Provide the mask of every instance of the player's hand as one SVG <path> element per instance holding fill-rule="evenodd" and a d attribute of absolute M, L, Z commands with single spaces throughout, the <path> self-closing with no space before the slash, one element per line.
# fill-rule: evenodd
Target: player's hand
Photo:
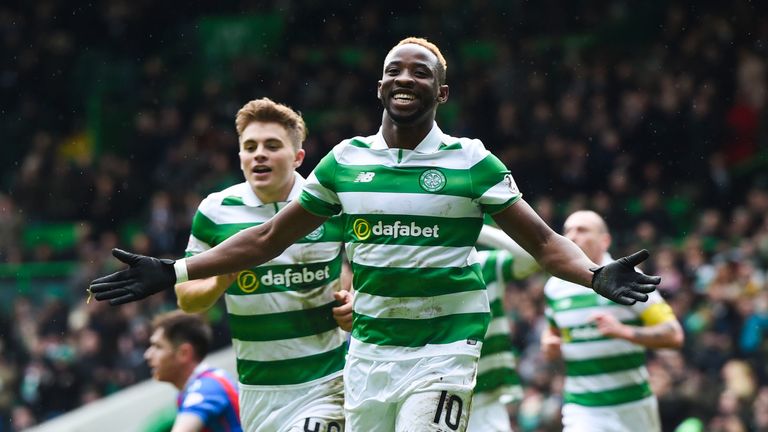
<path fill-rule="evenodd" d="M 354 296 L 351 292 L 342 289 L 342 290 L 333 293 L 333 294 L 338 306 L 332 308 L 333 317 L 341 329 L 349 332 L 352 328 L 353 314 L 353 300 Z"/>
<path fill-rule="evenodd" d="M 603 336 L 615 338 L 628 339 L 630 330 L 627 326 L 620 322 L 614 315 L 606 313 L 596 313 L 590 316 L 590 320 L 596 324 L 598 330 Z"/>
<path fill-rule="evenodd" d="M 629 256 L 621 258 L 607 265 L 591 269 L 593 273 L 592 284 L 593 290 L 602 296 L 622 305 L 632 305 L 639 301 L 644 302 L 648 300 L 648 293 L 652 292 L 661 281 L 660 276 L 648 276 L 637 271 L 633 268 L 648 258 L 649 254 L 647 250 L 643 249 Z"/>
<path fill-rule="evenodd" d="M 561 337 L 552 331 L 551 328 L 547 328 L 542 332 L 540 340 L 540 348 L 544 358 L 550 361 L 558 359 L 562 356 L 560 347 L 562 342 Z"/>
<path fill-rule="evenodd" d="M 130 253 L 116 248 L 111 251 L 114 257 L 129 265 L 131 267 L 91 281 L 89 292 L 93 294 L 96 300 L 109 300 L 110 305 L 119 305 L 139 300 L 166 289 L 170 289 L 174 287 L 176 280 L 176 274 L 173 266 L 175 261 L 168 259 L 162 259 Z"/>

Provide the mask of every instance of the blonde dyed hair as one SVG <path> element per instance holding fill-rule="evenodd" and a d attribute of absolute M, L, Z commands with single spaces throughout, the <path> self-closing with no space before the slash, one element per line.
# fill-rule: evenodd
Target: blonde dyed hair
<path fill-rule="evenodd" d="M 387 55 L 397 48 L 407 44 L 415 44 L 423 47 L 427 49 L 435 55 L 438 61 L 437 69 L 439 84 L 445 84 L 447 72 L 447 63 L 445 58 L 438 47 L 433 43 L 424 38 L 411 36 L 401 40 L 391 49 Z"/>
<path fill-rule="evenodd" d="M 300 113 L 283 104 L 277 103 L 268 98 L 264 97 L 259 99 L 249 101 L 238 111 L 235 121 L 235 125 L 239 138 L 245 129 L 250 123 L 255 122 L 276 123 L 284 127 L 288 133 L 293 145 L 294 150 L 299 150 L 307 136 L 307 130 L 306 125 Z"/>

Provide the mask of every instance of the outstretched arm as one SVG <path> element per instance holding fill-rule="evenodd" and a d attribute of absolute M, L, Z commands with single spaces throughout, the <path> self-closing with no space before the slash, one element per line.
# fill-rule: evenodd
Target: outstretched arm
<path fill-rule="evenodd" d="M 212 249 L 185 259 L 189 279 L 196 279 L 235 272 L 243 269 L 260 265 L 277 256 L 292 244 L 321 225 L 327 218 L 314 215 L 303 208 L 297 201 L 293 201 L 264 224 L 244 230 L 226 240 Z"/>
<path fill-rule="evenodd" d="M 131 267 L 92 281 L 89 289 L 97 300 L 110 300 L 110 304 L 116 305 L 139 300 L 190 279 L 199 279 L 231 273 L 250 267 L 259 265 L 278 255 L 289 246 L 321 225 L 327 218 L 315 215 L 307 211 L 296 202 L 292 202 L 270 220 L 261 225 L 241 231 L 215 247 L 192 257 L 176 261 L 138 255 L 115 249 L 113 255 Z"/>
<path fill-rule="evenodd" d="M 598 267 L 598 265 L 590 260 L 579 247 L 569 240 L 553 231 L 535 212 L 528 203 L 521 199 L 516 203 L 493 216 L 498 226 L 535 258 L 544 269 L 555 276 L 591 288 L 593 273 L 588 269 Z"/>
<path fill-rule="evenodd" d="M 615 302 L 625 305 L 631 305 L 638 301 L 648 301 L 648 294 L 661 282 L 659 277 L 645 275 L 634 270 L 635 266 L 648 258 L 648 252 L 644 250 L 623 258 L 604 266 L 599 266 L 590 260 L 578 246 L 569 240 L 553 231 L 524 200 L 520 200 L 493 216 L 496 223 L 538 261 L 545 270 L 558 277 L 584 286 L 593 288 L 595 292 Z"/>

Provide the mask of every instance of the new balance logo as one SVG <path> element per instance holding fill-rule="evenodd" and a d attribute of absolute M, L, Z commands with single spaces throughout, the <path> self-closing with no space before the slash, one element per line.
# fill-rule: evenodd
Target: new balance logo
<path fill-rule="evenodd" d="M 354 182 L 362 182 L 366 183 L 372 181 L 375 175 L 375 172 L 360 172 L 355 179 Z"/>

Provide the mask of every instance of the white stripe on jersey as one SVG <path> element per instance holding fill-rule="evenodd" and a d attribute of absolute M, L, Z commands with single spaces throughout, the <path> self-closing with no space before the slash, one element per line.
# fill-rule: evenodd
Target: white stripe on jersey
<path fill-rule="evenodd" d="M 245 360 L 266 362 L 298 358 L 314 355 L 321 353 L 330 351 L 346 343 L 346 338 L 336 329 L 326 332 L 299 338 L 265 341 L 244 341 L 233 339 L 233 344 L 237 357 Z"/>
<path fill-rule="evenodd" d="M 482 214 L 471 198 L 447 195 L 436 195 L 426 196 L 418 193 L 376 192 L 343 192 L 338 194 L 340 200 L 344 201 L 344 212 L 348 214 L 380 214 L 424 216 L 435 216 L 449 218 L 483 217 Z M 430 205 L 425 207 L 423 203 L 425 199 L 429 199 Z M 387 206 L 382 208 L 381 202 L 388 202 Z"/>
<path fill-rule="evenodd" d="M 347 256 L 354 257 L 354 263 L 373 267 L 426 268 L 463 267 L 469 264 L 466 257 L 474 251 L 474 246 L 460 247 L 433 246 L 427 247 L 407 245 L 386 245 L 370 243 L 346 243 Z"/>
<path fill-rule="evenodd" d="M 480 295 L 475 291 L 469 291 L 428 297 L 387 297 L 372 295 L 361 292 L 355 293 L 354 309 L 355 313 L 375 318 L 422 319 L 428 319 L 456 314 L 479 313 L 489 313 L 489 307 L 486 295 Z"/>

